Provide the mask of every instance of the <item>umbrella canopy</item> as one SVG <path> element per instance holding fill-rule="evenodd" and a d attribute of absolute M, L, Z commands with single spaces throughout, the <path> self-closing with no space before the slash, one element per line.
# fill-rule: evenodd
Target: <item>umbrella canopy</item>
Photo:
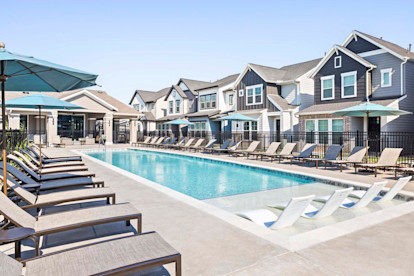
<path fill-rule="evenodd" d="M 39 107 L 47 109 L 84 109 L 84 108 L 62 100 L 40 93 L 32 94 L 27 96 L 21 97 L 6 101 L 5 106 L 15 108 L 21 108 L 38 109 Z"/>
<path fill-rule="evenodd" d="M 4 121 L 5 115 L 5 91 L 34 91 L 57 92 L 82 88 L 96 85 L 96 81 L 97 75 L 42 60 L 29 56 L 13 53 L 5 49 L 4 43 L 0 42 L 0 72 L 2 112 L 3 123 L 2 126 L 2 146 L 3 168 L 3 183 L 7 183 L 6 154 L 6 130 Z M 7 193 L 7 185 L 3 185 L 4 193 Z"/>
<path fill-rule="evenodd" d="M 164 124 L 171 125 L 193 125 L 195 124 L 186 120 L 180 119 L 177 119 L 170 121 Z"/>
<path fill-rule="evenodd" d="M 356 106 L 350 107 L 333 113 L 333 114 L 342 116 L 361 117 L 365 117 L 369 116 L 370 117 L 391 116 L 395 116 L 411 114 L 411 112 L 409 112 L 388 107 L 368 102 L 366 102 Z"/>
<path fill-rule="evenodd" d="M 256 119 L 251 118 L 247 116 L 237 113 L 233 113 L 233 114 L 223 117 L 220 118 L 215 120 L 216 121 L 226 121 L 224 120 L 233 121 L 256 121 Z"/>

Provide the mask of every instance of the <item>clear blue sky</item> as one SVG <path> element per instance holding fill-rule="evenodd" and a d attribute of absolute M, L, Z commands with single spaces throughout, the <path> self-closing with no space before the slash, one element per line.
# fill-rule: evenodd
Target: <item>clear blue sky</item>
<path fill-rule="evenodd" d="M 266 1 L 131 1 L 77 1 L 40 1 L 3 1 L 0 10 L 1 27 L 0 40 L 5 42 L 8 50 L 33 56 L 99 74 L 98 82 L 104 90 L 127 103 L 136 89 L 158 90 L 176 83 L 180 77 L 210 81 L 241 71 L 248 62 L 277 67 L 321 57 L 334 44 L 340 44 L 352 30 L 356 29 L 393 42 L 405 47 L 414 42 L 414 1 Z"/>

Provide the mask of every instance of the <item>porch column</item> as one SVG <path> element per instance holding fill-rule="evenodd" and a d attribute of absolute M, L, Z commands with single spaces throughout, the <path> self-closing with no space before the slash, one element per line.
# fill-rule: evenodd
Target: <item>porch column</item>
<path fill-rule="evenodd" d="M 106 144 L 108 145 L 112 145 L 113 143 L 113 114 L 109 113 L 107 113 L 103 119 L 104 123 L 104 132 L 106 139 Z"/>
<path fill-rule="evenodd" d="M 10 114 L 8 115 L 9 125 L 9 129 L 16 130 L 20 129 L 20 114 Z"/>
<path fill-rule="evenodd" d="M 57 140 L 58 132 L 58 113 L 56 110 L 52 110 L 47 116 L 46 114 L 47 122 L 47 129 L 46 127 L 47 135 L 47 141 L 49 145 L 53 143 L 58 142 Z"/>
<path fill-rule="evenodd" d="M 137 141 L 138 122 L 138 119 L 130 119 L 129 123 L 130 131 L 130 144 L 138 142 Z"/>

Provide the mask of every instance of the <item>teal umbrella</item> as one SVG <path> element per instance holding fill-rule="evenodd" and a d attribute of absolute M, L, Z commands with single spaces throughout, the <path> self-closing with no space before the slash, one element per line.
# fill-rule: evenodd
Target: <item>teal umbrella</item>
<path fill-rule="evenodd" d="M 216 121 L 222 121 L 226 120 L 231 121 L 255 121 L 257 120 L 250 117 L 237 113 L 233 113 L 233 114 L 223 117 L 220 118 L 215 120 Z"/>
<path fill-rule="evenodd" d="M 3 120 L 2 127 L 2 140 L 3 174 L 4 184 L 7 180 L 6 159 L 6 140 L 5 117 L 5 91 L 32 91 L 57 92 L 82 88 L 96 85 L 96 81 L 97 75 L 35 58 L 34 57 L 13 53 L 5 49 L 4 43 L 0 42 L 0 76 L 1 88 L 2 116 Z M 7 185 L 3 185 L 4 192 L 7 193 Z"/>
<path fill-rule="evenodd" d="M 171 125 L 193 125 L 195 124 L 186 120 L 180 119 L 177 119 L 170 121 L 164 124 Z"/>
<path fill-rule="evenodd" d="M 369 102 L 366 102 L 361 104 L 341 110 L 334 112 L 333 114 L 342 116 L 359 117 L 365 117 L 369 118 L 369 117 L 392 116 L 398 116 L 411 114 L 413 113 L 409 112 L 392 108 Z M 368 124 L 367 122 L 366 131 L 366 146 L 368 146 Z M 368 160 L 368 149 L 366 155 L 366 160 Z"/>
<path fill-rule="evenodd" d="M 84 108 L 62 100 L 49 96 L 45 95 L 41 93 L 35 93 L 37 94 L 32 94 L 28 96 L 21 97 L 10 100 L 5 103 L 5 106 L 11 108 L 20 108 L 39 109 L 39 118 L 41 118 L 41 108 L 50 109 L 68 109 L 72 110 L 77 109 L 84 109 Z M 40 139 L 40 144 L 39 148 L 40 152 L 40 158 L 39 162 L 42 167 L 42 156 L 41 149 L 42 149 L 41 142 L 41 137 Z M 40 138 L 41 136 L 41 123 L 39 124 L 40 132 Z"/>

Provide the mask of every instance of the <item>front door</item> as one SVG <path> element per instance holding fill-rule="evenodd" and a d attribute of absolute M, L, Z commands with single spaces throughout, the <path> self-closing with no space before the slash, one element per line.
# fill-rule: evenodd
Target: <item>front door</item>
<path fill-rule="evenodd" d="M 275 130 L 276 134 L 275 132 L 276 136 L 275 138 L 276 140 L 274 141 L 280 142 L 280 119 L 276 119 L 275 122 Z"/>
<path fill-rule="evenodd" d="M 380 150 L 380 146 L 381 126 L 381 118 L 379 117 L 369 117 L 368 124 L 368 129 L 369 149 L 370 152 L 379 152 Z"/>

